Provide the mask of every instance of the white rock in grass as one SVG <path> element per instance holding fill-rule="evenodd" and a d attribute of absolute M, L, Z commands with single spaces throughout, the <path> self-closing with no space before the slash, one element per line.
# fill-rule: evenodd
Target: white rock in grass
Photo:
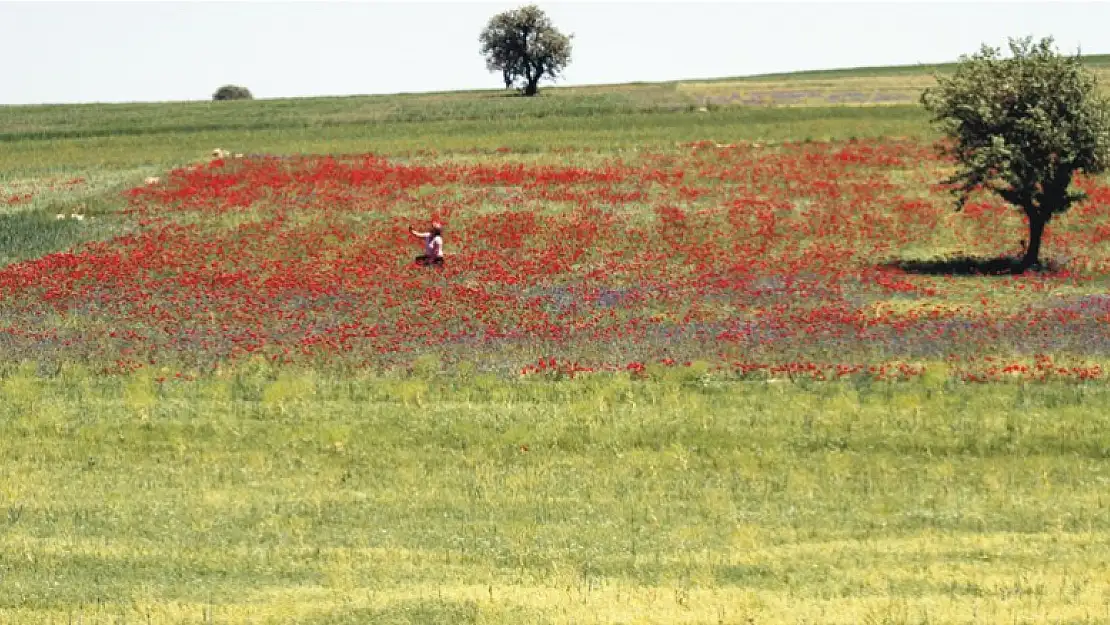
<path fill-rule="evenodd" d="M 80 221 L 84 220 L 85 216 L 81 214 L 73 213 L 69 216 L 76 220 Z"/>
<path fill-rule="evenodd" d="M 152 185 L 156 184 L 160 182 L 160 178 L 156 176 L 150 176 L 145 179 L 145 184 L 148 185 Z"/>
<path fill-rule="evenodd" d="M 62 220 L 66 218 L 65 214 L 56 214 L 56 220 Z"/>

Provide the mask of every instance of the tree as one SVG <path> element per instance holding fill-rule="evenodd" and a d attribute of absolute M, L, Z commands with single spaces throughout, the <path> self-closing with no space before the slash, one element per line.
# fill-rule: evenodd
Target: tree
<path fill-rule="evenodd" d="M 253 99 L 251 92 L 245 87 L 234 85 L 224 85 L 217 90 L 213 96 L 213 100 L 219 101 L 226 100 L 249 100 Z"/>
<path fill-rule="evenodd" d="M 1104 172 L 1110 159 L 1110 106 L 1100 96 L 1096 77 L 1082 66 L 1079 53 L 1072 58 L 1056 53 L 1051 36 L 1034 45 L 1030 38 L 1008 40 L 1012 57 L 1002 59 L 999 49 L 983 45 L 977 54 L 961 56 L 953 74 L 937 77 L 937 85 L 923 91 L 921 102 L 950 141 L 940 146 L 941 155 L 954 157 L 957 172 L 946 181 L 958 196 L 956 211 L 961 209 L 974 191 L 988 190 L 1023 211 L 1028 219 L 1029 237 L 1024 255 L 1015 271 L 1022 273 L 1038 264 L 1043 231 L 1054 215 L 1067 211 L 1072 205 L 1085 199 L 1084 193 L 1069 190 L 1076 172 L 1095 174 Z"/>
<path fill-rule="evenodd" d="M 546 77 L 555 80 L 570 61 L 572 35 L 564 35 L 557 30 L 543 11 L 533 4 L 518 9 L 506 11 L 494 16 L 480 34 L 481 53 L 486 59 L 487 69 L 492 72 L 501 72 L 506 90 L 519 82 L 522 93 L 526 96 L 537 95 L 539 81 Z"/>

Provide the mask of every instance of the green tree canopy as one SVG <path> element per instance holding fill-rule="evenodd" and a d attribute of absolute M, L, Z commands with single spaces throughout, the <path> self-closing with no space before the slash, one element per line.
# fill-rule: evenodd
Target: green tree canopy
<path fill-rule="evenodd" d="M 1038 264 L 1043 229 L 1054 215 L 1065 212 L 1075 203 L 1086 199 L 1081 192 L 1069 190 L 1076 172 L 1095 174 L 1105 171 L 1110 158 L 1110 107 L 1100 95 L 1096 77 L 1082 65 L 1080 55 L 1064 56 L 1055 51 L 1051 36 L 1034 44 L 1031 38 L 1009 40 L 1012 57 L 1002 58 L 1000 49 L 983 45 L 978 54 L 962 56 L 951 76 L 937 75 L 937 86 L 926 89 L 920 100 L 949 140 L 940 150 L 956 161 L 957 172 L 945 182 L 956 185 L 957 210 L 963 207 L 972 192 L 982 189 L 992 192 L 1024 212 L 1028 218 L 1030 233 L 1025 253 L 1017 270 L 1022 272 Z"/>
<path fill-rule="evenodd" d="M 501 72 L 506 89 L 518 83 L 523 94 L 530 97 L 537 94 L 540 80 L 544 78 L 556 79 L 570 61 L 572 35 L 564 35 L 557 30 L 544 12 L 533 4 L 518 9 L 506 11 L 493 16 L 480 35 L 481 54 L 485 57 L 487 68 L 492 72 Z"/>
<path fill-rule="evenodd" d="M 235 85 L 224 85 L 217 90 L 213 96 L 213 100 L 219 101 L 224 100 L 248 100 L 253 99 L 251 92 L 246 87 Z"/>

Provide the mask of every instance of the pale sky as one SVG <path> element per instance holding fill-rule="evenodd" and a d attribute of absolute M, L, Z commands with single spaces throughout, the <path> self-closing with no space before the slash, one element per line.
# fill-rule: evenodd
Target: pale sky
<path fill-rule="evenodd" d="M 190 100 L 207 100 L 220 85 L 229 83 L 247 86 L 257 98 L 391 93 L 502 87 L 500 75 L 488 72 L 478 51 L 477 36 L 492 14 L 528 3 L 303 1 L 245 2 L 0 2 L 0 104 Z M 559 84 L 571 85 L 735 76 L 806 69 L 942 62 L 976 51 L 982 43 L 1004 47 L 1008 36 L 1054 36 L 1062 52 L 1109 53 L 1110 2 L 774 2 L 538 2 L 558 29 L 575 35 L 572 61 Z"/>

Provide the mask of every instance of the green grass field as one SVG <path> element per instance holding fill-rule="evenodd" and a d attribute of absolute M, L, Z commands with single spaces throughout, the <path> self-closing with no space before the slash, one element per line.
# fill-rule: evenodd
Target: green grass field
<path fill-rule="evenodd" d="M 13 373 L 4 381 L 3 496 L 0 617 L 12 623 L 199 623 L 522 622 L 843 623 L 1104 622 L 1108 617 L 1109 397 L 1105 388 L 1058 386 L 949 387 L 930 383 L 885 386 L 740 384 L 728 386 L 672 378 L 634 384 L 625 379 L 530 385 L 484 381 L 322 379 L 309 372 L 271 380 L 243 375 L 159 388 L 148 378 L 104 382 L 72 371 L 45 382 L 30 371 Z"/>
<path fill-rule="evenodd" d="M 0 361 L 0 623 L 491 623 L 1110 623 L 1110 391 L 1103 383 L 957 383 L 938 371 L 909 382 L 721 381 L 686 370 L 652 372 L 645 380 L 618 374 L 557 381 L 522 381 L 461 372 L 439 377 L 420 370 L 387 376 L 306 369 L 273 369 L 261 361 L 226 368 L 191 382 L 157 381 L 159 370 L 104 377 L 81 367 Z M 242 153 L 378 153 L 404 161 L 434 153 L 463 161 L 489 159 L 503 146 L 516 158 L 558 163 L 566 146 L 582 161 L 702 140 L 774 142 L 879 137 L 935 138 L 913 96 L 929 80 L 921 67 L 808 73 L 685 83 L 549 89 L 538 99 L 509 98 L 496 91 L 292 100 L 0 108 L 0 263 L 8 264 L 135 230 L 120 193 L 172 168 L 208 160 L 214 147 Z M 744 102 L 775 91 L 805 94 L 776 107 Z M 869 93 L 868 101 L 829 103 L 833 95 Z M 1092 57 L 1095 70 L 1105 73 L 1110 57 Z M 55 219 L 76 212 L 89 220 Z"/>

